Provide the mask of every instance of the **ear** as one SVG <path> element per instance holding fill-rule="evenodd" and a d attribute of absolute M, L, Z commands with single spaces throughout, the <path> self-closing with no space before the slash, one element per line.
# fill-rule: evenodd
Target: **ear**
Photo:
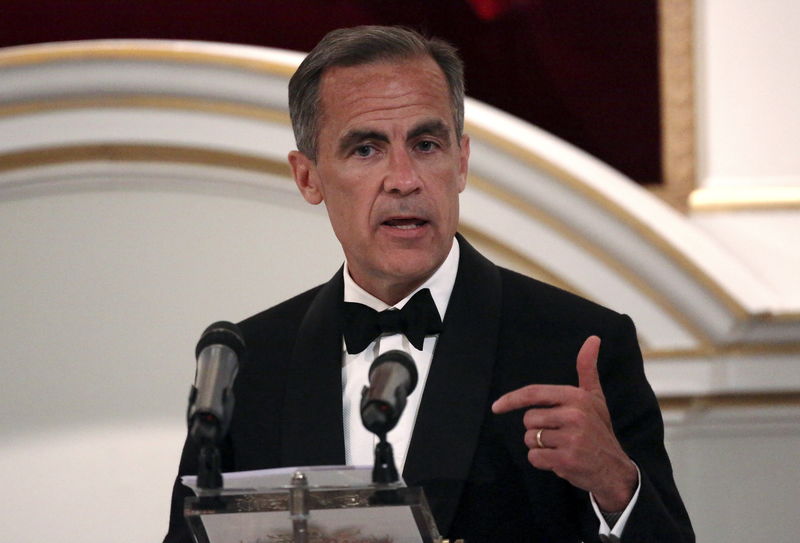
<path fill-rule="evenodd" d="M 313 161 L 300 151 L 294 150 L 289 153 L 288 159 L 295 182 L 301 194 L 306 201 L 311 204 L 316 205 L 322 202 L 324 198 L 315 165 Z"/>
<path fill-rule="evenodd" d="M 467 134 L 463 134 L 461 139 L 459 163 L 459 193 L 465 189 L 467 181 L 468 171 L 468 167 L 470 152 L 470 139 Z"/>

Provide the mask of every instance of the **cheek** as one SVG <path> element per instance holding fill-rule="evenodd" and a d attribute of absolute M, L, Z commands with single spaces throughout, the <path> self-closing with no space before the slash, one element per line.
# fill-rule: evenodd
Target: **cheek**
<path fill-rule="evenodd" d="M 437 195 L 443 209 L 445 209 L 452 214 L 458 214 L 459 204 L 459 194 L 462 192 L 463 188 L 460 177 L 453 175 L 447 183 L 440 185 L 440 189 Z"/>
<path fill-rule="evenodd" d="M 370 223 L 370 216 L 371 208 L 370 201 L 357 193 L 350 193 L 341 190 L 336 192 L 336 196 L 326 201 L 329 216 L 335 229 L 343 232 L 347 232 L 351 235 L 357 235 L 366 232 Z"/>

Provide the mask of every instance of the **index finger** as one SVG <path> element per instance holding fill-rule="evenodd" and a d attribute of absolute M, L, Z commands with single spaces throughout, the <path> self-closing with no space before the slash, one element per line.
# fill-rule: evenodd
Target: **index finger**
<path fill-rule="evenodd" d="M 562 404 L 565 400 L 570 390 L 575 388 L 567 385 L 551 385 L 533 384 L 514 390 L 503 395 L 492 404 L 492 409 L 493 413 L 498 414 L 506 413 L 520 408 L 541 407 L 551 407 Z"/>

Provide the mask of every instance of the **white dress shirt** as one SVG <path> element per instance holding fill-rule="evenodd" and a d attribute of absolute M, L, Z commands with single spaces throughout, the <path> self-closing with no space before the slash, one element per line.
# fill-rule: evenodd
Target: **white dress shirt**
<path fill-rule="evenodd" d="M 401 334 L 383 334 L 367 346 L 365 350 L 356 354 L 348 354 L 343 339 L 342 346 L 342 373 L 345 456 L 347 465 L 372 466 L 374 462 L 374 450 L 378 438 L 364 427 L 360 415 L 361 390 L 368 385 L 368 371 L 375 358 L 384 352 L 394 349 L 403 350 L 413 357 L 418 373 L 418 381 L 414 390 L 408 397 L 405 409 L 396 427 L 387 434 L 387 439 L 392 446 L 398 473 L 402 474 L 421 398 L 426 382 L 438 335 L 425 337 L 422 350 L 418 350 Z M 401 309 L 416 292 L 427 287 L 430 291 L 441 319 L 443 320 L 456 278 L 460 253 L 458 242 L 454 239 L 450 252 L 443 263 L 428 280 L 395 305 L 390 306 L 362 289 L 350 276 L 346 262 L 344 268 L 344 301 L 360 303 L 377 311 L 381 311 L 391 308 Z M 593 509 L 600 522 L 599 534 L 604 541 L 613 541 L 621 536 L 627 520 L 638 498 L 639 490 L 638 486 L 635 494 L 611 530 L 593 498 L 590 494 Z M 520 440 L 523 432 L 520 428 Z"/>
<path fill-rule="evenodd" d="M 401 334 L 384 334 L 371 343 L 364 351 L 356 354 L 348 354 L 343 344 L 343 365 L 342 369 L 345 454 L 347 464 L 371 466 L 374 462 L 374 448 L 378 438 L 363 427 L 360 415 L 361 390 L 368 385 L 368 371 L 374 359 L 382 353 L 394 349 L 403 350 L 413 357 L 418 373 L 418 381 L 414 390 L 408 397 L 405 409 L 396 427 L 387 434 L 387 439 L 393 447 L 395 462 L 399 473 L 402 473 L 418 409 L 426 381 L 438 335 L 425 337 L 422 350 L 418 350 Z M 364 290 L 353 281 L 345 263 L 344 276 L 344 301 L 360 303 L 380 312 L 393 307 L 400 310 L 416 292 L 425 288 L 429 288 L 441 319 L 443 320 L 457 274 L 459 255 L 459 244 L 454 240 L 450 252 L 443 263 L 429 279 L 413 292 L 393 306 L 388 305 Z"/>

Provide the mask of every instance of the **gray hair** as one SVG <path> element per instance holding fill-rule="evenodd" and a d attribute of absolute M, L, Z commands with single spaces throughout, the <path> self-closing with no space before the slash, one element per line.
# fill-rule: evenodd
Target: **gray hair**
<path fill-rule="evenodd" d="M 464 122 L 464 99 L 465 89 L 463 73 L 463 64 L 454 47 L 445 41 L 435 38 L 426 38 L 411 29 L 395 26 L 360 26 L 331 31 L 320 41 L 302 62 L 289 82 L 289 108 L 297 149 L 316 162 L 318 126 L 321 113 L 320 92 L 320 82 L 326 70 L 333 67 L 351 67 L 386 60 L 401 60 L 424 56 L 432 58 L 442 70 L 448 85 L 457 139 L 460 143 Z"/>

